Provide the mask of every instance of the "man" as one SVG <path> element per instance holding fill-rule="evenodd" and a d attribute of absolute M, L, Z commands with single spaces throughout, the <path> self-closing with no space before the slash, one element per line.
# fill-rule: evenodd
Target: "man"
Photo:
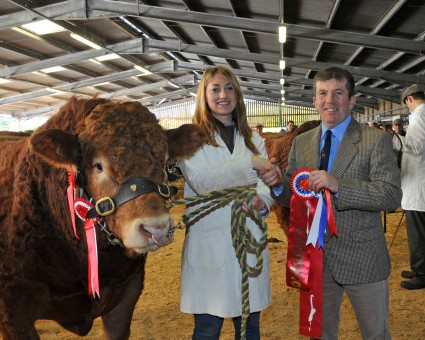
<path fill-rule="evenodd" d="M 289 132 L 290 132 L 294 131 L 296 127 L 294 121 L 290 120 L 287 123 L 286 127 L 286 131 Z"/>
<path fill-rule="evenodd" d="M 399 135 L 400 136 L 404 136 L 406 135 L 406 131 L 403 128 L 403 124 L 402 120 L 397 118 L 398 119 L 394 119 L 394 121 L 392 123 L 392 127 L 393 131 Z"/>
<path fill-rule="evenodd" d="M 296 126 L 294 122 L 295 121 L 289 120 L 286 125 L 286 128 L 283 128 L 279 131 L 282 132 L 291 132 L 295 130 L 296 128 Z"/>
<path fill-rule="evenodd" d="M 338 339 L 338 327 L 340 310 L 343 293 L 347 294 L 354 309 L 363 339 L 391 339 L 388 323 L 389 286 L 390 261 L 381 221 L 381 211 L 392 211 L 399 207 L 402 194 L 400 187 L 400 175 L 392 148 L 391 135 L 378 129 L 372 129 L 354 120 L 350 114 L 356 101 L 353 76 L 346 70 L 335 67 L 330 67 L 317 73 L 314 79 L 314 95 L 313 100 L 316 110 L 320 113 L 322 124 L 318 127 L 299 135 L 294 139 L 289 156 L 286 172 L 281 175 L 276 167 L 271 170 L 262 172 L 262 179 L 273 188 L 272 192 L 280 202 L 289 207 L 291 194 L 290 187 L 290 179 L 293 173 L 302 168 L 318 169 L 327 129 L 331 131 L 331 145 L 327 170 L 313 170 L 308 179 L 310 190 L 319 193 L 324 189 L 330 190 L 338 237 L 330 235 L 329 229 L 325 233 L 323 259 L 323 270 L 322 339 Z"/>
<path fill-rule="evenodd" d="M 403 193 L 401 207 L 406 211 L 406 218 L 407 234 L 410 251 L 410 271 L 402 271 L 401 276 L 409 280 L 400 282 L 402 287 L 409 290 L 425 288 L 425 179 L 424 175 L 425 171 L 425 101 L 424 86 L 414 84 L 404 90 L 401 97 L 402 103 L 407 105 L 411 113 L 409 116 L 409 125 L 405 137 L 400 136 L 400 139 L 393 139 L 394 147 L 399 150 L 398 144 L 401 139 L 403 155 L 401 163 L 401 185 Z"/>

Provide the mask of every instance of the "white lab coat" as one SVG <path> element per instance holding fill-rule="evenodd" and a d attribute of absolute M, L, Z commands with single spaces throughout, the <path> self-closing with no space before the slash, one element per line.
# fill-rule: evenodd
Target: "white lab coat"
<path fill-rule="evenodd" d="M 401 205 L 404 210 L 425 211 L 425 104 L 420 104 L 409 116 L 409 124 L 405 138 L 401 137 L 403 144 L 403 153 L 401 167 L 401 186 L 403 193 Z"/>
<path fill-rule="evenodd" d="M 204 313 L 222 317 L 235 317 L 241 315 L 241 270 L 232 244 L 231 227 L 231 203 L 207 215 L 191 226 L 185 237 L 182 256 L 181 291 L 180 311 L 193 314 Z M 216 136 L 219 147 L 206 145 L 188 160 L 182 161 L 178 164 L 186 180 L 184 192 L 185 197 L 195 196 L 230 187 L 247 185 L 257 183 L 257 192 L 270 209 L 274 202 L 270 194 L 270 190 L 258 177 L 256 171 L 252 169 L 251 160 L 252 152 L 245 146 L 243 137 L 235 129 L 235 145 L 232 155 L 220 137 Z M 261 272 L 257 277 L 249 278 L 249 290 L 250 312 L 257 312 L 266 308 L 271 302 L 270 282 L 269 251 L 267 246 L 263 252 L 263 267 Z M 263 140 L 257 133 L 253 131 L 253 141 L 263 157 L 267 158 Z M 247 216 L 247 225 L 257 240 L 261 238 L 261 229 Z M 254 254 L 248 254 L 248 264 L 254 266 L 256 262 Z M 199 207 L 199 205 L 187 210 L 191 211 Z"/>

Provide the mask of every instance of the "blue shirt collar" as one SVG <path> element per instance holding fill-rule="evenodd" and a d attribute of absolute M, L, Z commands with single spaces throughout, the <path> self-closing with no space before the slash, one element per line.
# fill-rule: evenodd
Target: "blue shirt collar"
<path fill-rule="evenodd" d="M 345 120 L 333 128 L 331 129 L 332 133 L 339 141 L 343 139 L 342 138 L 352 118 L 350 114 Z M 322 122 L 321 127 L 321 141 L 324 137 L 325 133 L 328 129 Z"/>

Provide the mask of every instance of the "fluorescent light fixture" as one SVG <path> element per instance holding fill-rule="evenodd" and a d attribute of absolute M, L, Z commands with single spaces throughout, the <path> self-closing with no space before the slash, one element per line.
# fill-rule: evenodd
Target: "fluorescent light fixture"
<path fill-rule="evenodd" d="M 134 68 L 142 72 L 143 74 L 141 75 L 148 75 L 153 73 L 151 72 L 143 67 L 142 67 L 138 65 L 134 65 Z"/>
<path fill-rule="evenodd" d="M 281 70 L 284 70 L 286 66 L 286 64 L 285 60 L 280 60 L 279 66 Z"/>
<path fill-rule="evenodd" d="M 63 71 L 65 70 L 65 68 L 61 66 L 56 66 L 52 67 L 43 69 L 41 69 L 42 72 L 47 73 L 51 73 Z"/>
<path fill-rule="evenodd" d="M 285 90 L 283 88 L 281 91 L 281 95 L 284 95 L 285 94 Z"/>
<path fill-rule="evenodd" d="M 47 20 L 42 20 L 26 24 L 19 26 L 38 35 L 44 35 L 63 31 L 67 30 L 59 25 L 58 25 L 51 21 L 46 19 Z"/>
<path fill-rule="evenodd" d="M 286 25 L 285 27 L 282 23 L 279 27 L 279 42 L 281 43 L 285 43 L 286 41 L 287 30 Z"/>
<path fill-rule="evenodd" d="M 93 42 L 86 39 L 77 34 L 73 33 L 71 33 L 70 36 L 75 39 L 95 49 L 102 49 L 102 47 L 98 45 Z"/>
<path fill-rule="evenodd" d="M 98 61 L 104 61 L 116 59 L 121 58 L 120 56 L 114 53 L 110 54 L 108 54 L 94 58 Z"/>
<path fill-rule="evenodd" d="M 197 94 L 192 92 L 189 92 L 190 95 L 194 97 L 197 97 Z"/>
<path fill-rule="evenodd" d="M 2 84 L 10 82 L 8 79 L 0 78 L 0 84 Z"/>
<path fill-rule="evenodd" d="M 280 79 L 280 84 L 283 85 L 285 84 L 285 79 L 283 78 Z"/>

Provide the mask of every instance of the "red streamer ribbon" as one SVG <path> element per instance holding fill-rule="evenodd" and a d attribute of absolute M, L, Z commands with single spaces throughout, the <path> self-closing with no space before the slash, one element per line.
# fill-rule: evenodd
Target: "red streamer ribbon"
<path fill-rule="evenodd" d="M 286 264 L 286 282 L 289 287 L 300 288 L 309 288 L 309 278 L 311 251 L 314 247 L 306 247 L 308 232 L 314 216 L 317 204 L 317 199 L 303 200 L 299 199 L 296 195 L 292 195 L 290 205 L 290 224 L 288 236 L 287 261 Z"/>
<path fill-rule="evenodd" d="M 311 257 L 308 288 L 300 288 L 300 310 L 299 333 L 302 335 L 312 338 L 322 338 L 322 289 L 323 263 L 323 249 L 309 245 L 307 248 L 310 248 L 311 253 Z"/>
<path fill-rule="evenodd" d="M 93 298 L 100 297 L 100 292 L 98 272 L 98 257 L 97 248 L 96 231 L 94 225 L 94 219 L 89 219 L 85 221 L 85 226 L 86 236 L 88 248 L 88 289 L 89 295 L 93 297 Z"/>
<path fill-rule="evenodd" d="M 69 205 L 71 220 L 74 232 L 75 235 L 78 240 L 79 238 L 76 228 L 75 215 L 74 207 L 75 191 L 76 186 L 75 183 L 75 176 L 72 170 L 68 168 L 68 182 L 69 184 L 67 190 L 68 205 Z"/>
<path fill-rule="evenodd" d="M 332 206 L 331 195 L 329 191 L 326 188 L 325 193 L 328 210 L 328 217 L 327 219 L 330 236 L 334 236 L 332 235 L 338 236 L 337 227 L 336 229 L 336 224 L 333 212 Z"/>

